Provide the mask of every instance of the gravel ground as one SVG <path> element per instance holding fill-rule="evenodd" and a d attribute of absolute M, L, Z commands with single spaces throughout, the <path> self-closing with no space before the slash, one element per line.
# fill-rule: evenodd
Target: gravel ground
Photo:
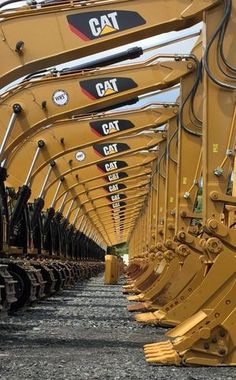
<path fill-rule="evenodd" d="M 163 340 L 164 329 L 138 325 L 126 310 L 127 301 L 121 292 L 121 286 L 104 286 L 101 276 L 70 290 L 67 290 L 27 310 L 21 312 L 16 315 L 0 321 L 0 380 L 55 380 L 113 379 L 129 379 L 198 380 L 236 380 L 236 368 L 188 368 L 157 366 L 152 367 L 147 365 L 144 359 L 142 347 L 145 343 Z"/>

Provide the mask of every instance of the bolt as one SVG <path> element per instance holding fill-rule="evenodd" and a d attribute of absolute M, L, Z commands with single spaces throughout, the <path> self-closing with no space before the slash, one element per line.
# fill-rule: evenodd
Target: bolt
<path fill-rule="evenodd" d="M 184 232 L 180 232 L 179 235 L 179 239 L 184 240 L 185 240 L 186 236 L 186 233 Z"/>
<path fill-rule="evenodd" d="M 45 146 L 45 142 L 43 140 L 39 140 L 38 142 L 38 146 L 39 148 L 43 148 Z"/>
<path fill-rule="evenodd" d="M 232 149 L 228 149 L 227 148 L 226 155 L 230 157 L 233 156 L 234 156 L 234 151 Z"/>
<path fill-rule="evenodd" d="M 15 51 L 19 54 L 21 54 L 23 50 L 24 46 L 24 41 L 18 41 L 15 46 Z"/>
<path fill-rule="evenodd" d="M 223 337 L 221 338 L 225 337 L 225 331 L 221 330 L 220 333 L 220 337 Z"/>
<path fill-rule="evenodd" d="M 167 240 L 165 244 L 165 245 L 167 248 L 171 248 L 172 244 L 171 240 Z"/>
<path fill-rule="evenodd" d="M 216 220 L 211 220 L 209 224 L 209 227 L 214 230 L 217 230 L 218 228 L 218 224 Z"/>
<path fill-rule="evenodd" d="M 22 108 L 20 104 L 16 103 L 15 103 L 12 108 L 13 108 L 13 112 L 16 114 L 19 114 L 22 110 Z"/>
<path fill-rule="evenodd" d="M 191 198 L 190 197 L 190 193 L 189 192 L 185 192 L 184 194 L 184 198 L 187 199 Z"/>
<path fill-rule="evenodd" d="M 226 350 L 225 349 L 221 349 L 218 351 L 220 355 L 225 355 L 226 354 Z"/>
<path fill-rule="evenodd" d="M 42 109 L 46 109 L 47 107 L 47 101 L 45 100 L 41 102 L 41 105 Z"/>
<path fill-rule="evenodd" d="M 222 176 L 223 172 L 224 172 L 223 169 L 224 168 L 218 167 L 214 170 L 214 172 L 215 176 L 219 177 Z"/>
<path fill-rule="evenodd" d="M 209 343 L 204 343 L 204 349 L 208 350 L 210 347 Z"/>

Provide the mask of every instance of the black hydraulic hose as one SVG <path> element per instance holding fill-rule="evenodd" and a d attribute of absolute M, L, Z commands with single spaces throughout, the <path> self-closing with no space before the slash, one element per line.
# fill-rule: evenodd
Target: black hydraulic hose
<path fill-rule="evenodd" d="M 166 148 L 164 152 L 165 153 L 163 153 L 158 162 L 158 172 L 160 176 L 162 179 L 166 180 L 166 178 L 165 174 L 161 173 L 161 163 L 164 159 L 165 157 L 166 159 Z"/>
<path fill-rule="evenodd" d="M 235 86 L 228 83 L 226 83 L 216 78 L 212 72 L 209 66 L 209 57 L 211 48 L 216 38 L 221 31 L 225 24 L 227 20 L 228 16 L 228 11 L 229 1 L 231 0 L 225 0 L 225 6 L 224 15 L 218 26 L 210 39 L 209 43 L 206 47 L 205 52 L 203 59 L 203 61 L 204 67 L 209 77 L 216 85 L 229 90 L 235 90 L 236 88 Z"/>
<path fill-rule="evenodd" d="M 198 127 L 202 127 L 202 120 L 199 119 L 195 112 L 194 107 L 194 101 L 199 85 L 202 81 L 202 74 L 203 66 L 202 59 L 199 63 L 197 71 L 196 82 L 195 82 L 191 91 L 190 102 L 190 116 L 192 123 Z M 198 126 L 193 122 L 192 117 L 193 116 L 195 120 L 199 123 L 199 126 Z"/>
<path fill-rule="evenodd" d="M 195 136 L 199 136 L 198 137 L 202 136 L 202 133 L 199 133 L 192 130 L 185 126 L 184 122 L 183 121 L 183 112 L 186 105 L 189 99 L 190 99 L 191 102 L 191 96 L 192 98 L 193 94 L 196 94 L 196 90 L 198 86 L 202 69 L 202 64 L 200 63 L 198 63 L 197 70 L 196 78 L 192 88 L 188 95 L 187 95 L 185 99 L 181 105 L 179 112 L 178 121 L 180 124 L 181 128 L 182 128 L 188 133 Z"/>
<path fill-rule="evenodd" d="M 224 48 L 223 44 L 228 25 L 229 24 L 230 16 L 232 12 L 232 0 L 228 0 L 227 9 L 227 16 L 228 16 L 226 20 L 219 39 L 219 50 L 221 58 L 226 67 L 230 70 L 234 72 L 236 71 L 236 67 L 232 66 L 227 60 L 224 53 Z"/>
<path fill-rule="evenodd" d="M 170 138 L 168 143 L 167 156 L 174 164 L 178 164 L 178 161 L 173 158 L 170 153 L 170 146 L 173 140 L 177 134 L 178 132 L 178 128 L 177 128 Z"/>

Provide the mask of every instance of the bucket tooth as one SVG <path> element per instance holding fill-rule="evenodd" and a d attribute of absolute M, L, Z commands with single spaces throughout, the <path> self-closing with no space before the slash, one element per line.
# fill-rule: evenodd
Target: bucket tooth
<path fill-rule="evenodd" d="M 123 286 L 122 289 L 123 292 L 129 291 L 133 291 L 132 290 L 134 286 L 132 282 L 131 283 Z"/>
<path fill-rule="evenodd" d="M 161 356 L 150 358 L 146 358 L 147 363 L 150 364 L 155 365 L 153 364 L 168 365 L 180 365 L 181 361 L 181 359 L 178 354 L 177 352 L 173 351 L 174 352 L 165 353 Z"/>
<path fill-rule="evenodd" d="M 131 287 L 133 288 L 126 289 L 125 293 L 123 290 L 123 294 L 130 294 L 131 293 L 137 295 L 139 293 L 137 289 L 135 287 Z"/>
<path fill-rule="evenodd" d="M 123 295 L 124 294 L 136 293 L 137 292 L 135 288 L 134 287 L 130 287 L 126 289 L 123 289 L 122 293 L 123 291 Z"/>
<path fill-rule="evenodd" d="M 135 295 L 127 297 L 128 301 L 139 302 L 143 300 L 144 296 L 142 293 L 138 295 Z"/>
<path fill-rule="evenodd" d="M 145 354 L 151 353 L 149 354 L 151 354 L 158 349 L 168 350 L 173 348 L 173 346 L 170 340 L 167 341 L 154 343 L 150 344 L 146 344 L 144 347 L 144 350 Z"/>
<path fill-rule="evenodd" d="M 136 303 L 138 304 L 129 305 L 127 306 L 127 310 L 130 312 L 140 311 L 144 311 L 147 310 L 148 306 L 148 304 L 146 303 Z"/>
<path fill-rule="evenodd" d="M 178 353 L 174 348 L 172 343 L 169 341 L 165 342 L 162 342 L 156 345 L 153 352 L 149 353 L 148 354 L 145 350 L 145 358 L 147 362 L 147 363 L 152 364 L 165 364 L 163 365 L 172 364 L 177 365 L 181 364 L 181 358 Z"/>
<path fill-rule="evenodd" d="M 136 315 L 135 316 L 135 320 L 140 323 L 147 324 L 158 324 L 158 319 L 156 318 L 154 313 L 141 313 Z"/>
<path fill-rule="evenodd" d="M 159 322 L 166 317 L 166 312 L 161 309 L 159 310 L 158 310 L 154 312 L 153 313 L 158 321 Z"/>

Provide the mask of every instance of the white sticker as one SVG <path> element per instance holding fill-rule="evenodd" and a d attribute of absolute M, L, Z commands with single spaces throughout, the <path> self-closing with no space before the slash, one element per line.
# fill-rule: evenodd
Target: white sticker
<path fill-rule="evenodd" d="M 76 153 L 76 160 L 79 161 L 84 161 L 86 157 L 84 152 L 80 151 Z"/>
<path fill-rule="evenodd" d="M 67 92 L 63 90 L 58 90 L 53 93 L 52 99 L 55 104 L 59 106 L 63 106 L 67 104 L 69 100 L 69 97 Z"/>

